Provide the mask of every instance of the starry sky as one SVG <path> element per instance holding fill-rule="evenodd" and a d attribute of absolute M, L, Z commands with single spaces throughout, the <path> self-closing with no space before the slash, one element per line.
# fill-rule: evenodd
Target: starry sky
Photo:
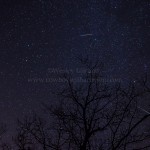
<path fill-rule="evenodd" d="M 41 112 L 41 102 L 48 103 L 46 102 L 53 103 L 56 99 L 54 95 L 52 95 L 51 91 L 57 91 L 60 84 L 53 82 L 46 83 L 40 80 L 53 76 L 50 71 L 52 68 L 63 69 L 69 68 L 74 70 L 78 65 L 77 57 L 84 57 L 88 56 L 93 60 L 97 59 L 103 62 L 108 69 L 107 71 L 107 75 L 112 75 L 121 79 L 123 82 L 138 76 L 146 72 L 149 72 L 150 62 L 149 40 L 150 14 L 150 0 L 60 0 L 62 1 L 54 0 L 0 0 L 0 121 L 9 124 L 7 125 L 13 126 L 16 118 L 35 112 Z"/>

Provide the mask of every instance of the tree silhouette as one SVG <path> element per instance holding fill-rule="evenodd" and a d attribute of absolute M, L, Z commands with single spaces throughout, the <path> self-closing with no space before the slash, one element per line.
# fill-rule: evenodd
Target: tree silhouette
<path fill-rule="evenodd" d="M 28 123 L 23 125 L 27 128 L 26 130 L 23 126 L 22 126 L 20 121 L 18 121 L 18 124 L 17 133 L 15 137 L 14 139 L 13 137 L 13 140 L 15 144 L 18 149 L 19 150 L 31 150 L 31 148 L 33 144 L 33 140 L 30 134 L 27 129 L 28 129 L 29 125 L 29 120 L 27 121 L 26 119 L 28 118 L 25 118 L 25 123 Z"/>
<path fill-rule="evenodd" d="M 44 122 L 39 119 L 34 119 L 30 122 L 26 120 L 26 124 L 22 123 L 22 127 L 30 133 L 33 137 L 41 146 L 43 150 L 49 150 L 53 149 L 58 150 L 99 150 L 115 150 L 138 149 L 142 149 L 150 147 L 150 146 L 147 142 L 150 138 L 149 132 L 144 132 L 143 125 L 150 117 L 150 114 L 145 111 L 142 111 L 139 106 L 139 101 L 144 99 L 144 95 L 150 92 L 149 86 L 148 86 L 146 78 L 142 81 L 141 80 L 136 83 L 132 82 L 125 86 L 124 86 L 119 82 L 115 84 L 102 82 L 101 71 L 95 72 L 99 67 L 98 63 L 93 64 L 87 60 L 80 60 L 87 68 L 87 72 L 82 76 L 83 82 L 74 82 L 72 75 L 65 75 L 64 78 L 66 82 L 66 85 L 61 92 L 57 92 L 60 97 L 60 101 L 58 105 L 54 106 L 50 106 L 44 105 L 44 106 L 49 113 L 51 117 L 51 125 L 48 127 L 46 127 Z M 30 123 L 30 127 L 26 125 Z"/>

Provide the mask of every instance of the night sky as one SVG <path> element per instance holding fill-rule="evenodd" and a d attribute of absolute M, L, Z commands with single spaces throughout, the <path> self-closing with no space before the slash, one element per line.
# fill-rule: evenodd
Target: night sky
<path fill-rule="evenodd" d="M 53 76 L 50 71 L 53 68 L 66 69 L 70 69 L 74 70 L 78 65 L 78 61 L 77 58 L 82 56 L 84 57 L 88 56 L 93 60 L 97 59 L 103 62 L 107 68 L 107 75 L 119 78 L 124 82 L 139 76 L 145 73 L 149 73 L 150 63 L 149 38 L 150 16 L 150 0 L 60 0 L 62 1 L 54 0 L 0 0 L 0 121 L 5 123 L 9 126 L 15 126 L 15 122 L 17 118 L 34 112 L 41 113 L 41 103 L 53 103 L 56 99 L 54 95 L 50 92 L 57 91 L 61 83 L 51 82 L 47 83 L 38 79 L 46 79 Z"/>

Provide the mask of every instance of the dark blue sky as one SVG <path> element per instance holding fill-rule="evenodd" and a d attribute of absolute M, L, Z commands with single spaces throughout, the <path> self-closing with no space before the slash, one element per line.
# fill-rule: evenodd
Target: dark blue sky
<path fill-rule="evenodd" d="M 48 72 L 48 68 L 59 68 L 63 69 L 70 68 L 74 70 L 78 65 L 77 57 L 84 57 L 88 55 L 92 60 L 98 59 L 103 62 L 108 69 L 107 75 L 119 78 L 123 81 L 144 74 L 145 72 L 149 72 L 150 62 L 149 40 L 150 14 L 150 0 L 74 0 L 63 0 L 59 1 L 55 0 L 31 0 L 27 1 L 23 0 L 1 0 L 0 3 L 0 112 L 0 120 L 5 122 L 11 125 L 15 123 L 16 118 L 29 113 L 41 111 L 40 104 L 41 102 L 52 103 L 55 99 L 51 92 L 53 90 L 57 90 L 60 84 L 51 83 L 28 81 L 32 78 L 46 78 L 52 76 Z"/>

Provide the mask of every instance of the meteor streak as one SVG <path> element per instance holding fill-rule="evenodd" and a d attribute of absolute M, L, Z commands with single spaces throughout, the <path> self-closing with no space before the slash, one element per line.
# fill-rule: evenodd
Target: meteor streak
<path fill-rule="evenodd" d="M 85 37 L 83 36 L 92 36 L 94 34 L 83 34 L 79 36 Z"/>
<path fill-rule="evenodd" d="M 150 114 L 150 112 L 149 112 L 146 110 L 140 107 L 138 107 L 139 109 L 148 114 Z"/>

